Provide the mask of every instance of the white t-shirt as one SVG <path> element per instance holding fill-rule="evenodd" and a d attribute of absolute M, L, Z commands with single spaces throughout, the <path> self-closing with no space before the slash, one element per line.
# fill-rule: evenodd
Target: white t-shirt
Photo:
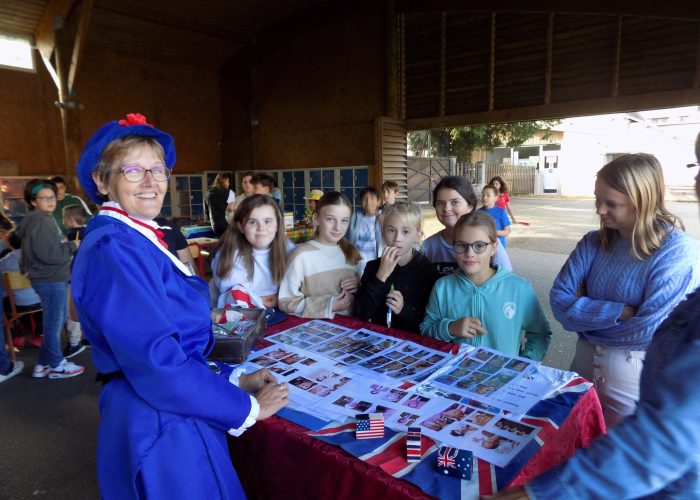
<path fill-rule="evenodd" d="M 279 290 L 279 284 L 273 283 L 269 261 L 271 249 L 269 248 L 262 250 L 253 249 L 253 275 L 251 280 L 248 279 L 247 272 L 243 263 L 239 261 L 237 252 L 234 256 L 234 263 L 232 268 L 228 275 L 223 280 L 217 276 L 216 270 L 220 253 L 217 253 L 212 261 L 211 267 L 213 271 L 213 280 L 215 291 L 217 294 L 217 307 L 223 307 L 226 296 L 221 295 L 237 285 L 243 285 L 255 295 L 262 296 L 276 295 Z M 287 252 L 290 252 L 295 246 L 291 241 L 287 240 Z"/>

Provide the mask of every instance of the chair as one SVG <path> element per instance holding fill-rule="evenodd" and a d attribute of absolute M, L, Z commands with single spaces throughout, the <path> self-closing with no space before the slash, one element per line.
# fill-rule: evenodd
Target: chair
<path fill-rule="evenodd" d="M 12 328 L 14 323 L 23 316 L 43 311 L 41 307 L 19 311 L 18 312 L 14 297 L 14 291 L 29 288 L 31 288 L 31 284 L 28 278 L 19 271 L 13 271 L 9 272 L 2 272 L 4 289 L 7 293 L 10 307 L 10 311 L 4 314 L 4 321 L 5 337 L 10 357 L 13 362 L 16 360 L 16 356 L 12 336 Z"/>
<path fill-rule="evenodd" d="M 208 252 L 205 252 L 202 248 L 198 243 L 189 243 L 188 246 L 190 253 L 192 257 L 197 263 L 198 270 L 198 274 L 202 279 L 206 279 L 205 276 L 205 263 L 204 259 Z"/>

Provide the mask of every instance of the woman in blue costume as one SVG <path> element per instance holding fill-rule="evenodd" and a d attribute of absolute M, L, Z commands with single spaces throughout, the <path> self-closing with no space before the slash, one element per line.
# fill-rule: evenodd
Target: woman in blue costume
<path fill-rule="evenodd" d="M 223 366 L 210 367 L 205 358 L 213 346 L 209 309 L 208 286 L 168 251 L 158 225 L 152 220 L 160 212 L 175 154 L 172 137 L 146 123 L 145 117 L 131 113 L 126 119 L 107 123 L 89 140 L 78 164 L 78 175 L 84 191 L 94 201 L 103 205 L 98 215 L 91 220 L 73 269 L 73 295 L 85 334 L 92 346 L 94 363 L 104 384 L 99 403 L 102 419 L 100 423 L 97 464 L 101 497 L 108 499 L 159 498 L 216 499 L 241 498 L 245 496 L 229 458 L 226 434 L 239 435 L 258 420 L 269 417 L 288 402 L 287 384 L 278 384 L 266 369 L 247 375 Z"/>

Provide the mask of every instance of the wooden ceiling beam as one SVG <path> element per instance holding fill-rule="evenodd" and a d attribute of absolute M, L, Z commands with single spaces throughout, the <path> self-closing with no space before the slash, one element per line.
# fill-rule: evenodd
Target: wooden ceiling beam
<path fill-rule="evenodd" d="M 114 2 L 106 4 L 102 3 L 96 5 L 96 8 L 113 14 L 122 15 L 130 18 L 153 23 L 159 25 L 167 26 L 189 32 L 194 32 L 206 36 L 247 45 L 252 43 L 253 37 L 246 33 L 218 27 L 173 15 L 161 9 L 150 9 L 144 5 L 139 6 L 138 10 L 128 9 Z"/>
<path fill-rule="evenodd" d="M 662 2 L 656 2 L 633 0 L 584 0 L 564 2 L 560 0 L 541 0 L 537 2 L 524 2 L 520 0 L 492 0 L 488 2 L 469 0 L 396 0 L 395 8 L 397 13 L 446 11 L 447 12 L 549 12 L 579 14 L 591 14 L 622 15 L 669 18 L 678 19 L 700 19 L 700 2 L 683 0 L 669 0 Z"/>
<path fill-rule="evenodd" d="M 450 115 L 443 117 L 413 118 L 405 120 L 406 130 L 417 130 L 454 127 L 458 126 L 549 119 L 559 119 L 569 117 L 662 108 L 695 105 L 700 101 L 700 88 L 678 90 L 635 95 L 621 96 L 610 98 L 594 99 L 556 103 L 545 105 L 505 109 Z"/>

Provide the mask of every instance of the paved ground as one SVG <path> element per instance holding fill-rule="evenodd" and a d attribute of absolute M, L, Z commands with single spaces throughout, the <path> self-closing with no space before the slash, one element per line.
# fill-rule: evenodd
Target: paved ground
<path fill-rule="evenodd" d="M 97 407 L 99 385 L 93 382 L 95 374 L 88 351 L 79 355 L 74 360 L 88 368 L 87 374 L 67 380 L 32 380 L 29 375 L 37 355 L 37 349 L 25 349 L 18 355 L 27 365 L 24 374 L 0 385 L 0 500 L 48 499 L 55 500 L 77 500 L 98 498 L 98 494 L 94 460 L 99 418 Z M 519 219 L 530 222 L 530 226 L 516 225 L 509 240 L 509 250 L 516 271 L 532 283 L 543 305 L 549 314 L 548 295 L 552 281 L 579 239 L 587 231 L 597 226 L 592 200 L 544 199 L 517 199 L 513 201 L 514 212 Z M 555 337 L 544 363 L 566 369 L 573 354 L 575 335 L 563 331 L 556 321 L 552 321 Z M 700 240 L 697 203 L 671 204 L 670 209 L 688 223 L 688 231 L 696 240 Z M 429 235 L 442 228 L 433 215 L 426 218 L 425 230 Z"/>

